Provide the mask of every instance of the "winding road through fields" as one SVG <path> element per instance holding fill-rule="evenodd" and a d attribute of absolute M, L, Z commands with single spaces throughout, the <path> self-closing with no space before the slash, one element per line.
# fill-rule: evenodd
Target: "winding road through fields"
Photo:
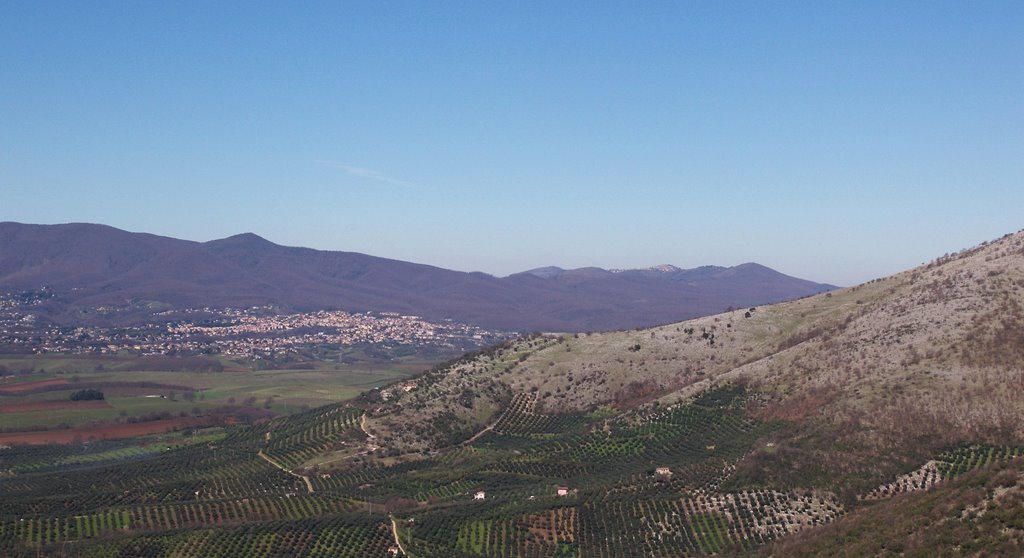
<path fill-rule="evenodd" d="M 313 493 L 314 489 L 309 477 L 298 474 L 284 467 L 275 461 L 260 450 L 257 455 L 274 466 L 291 475 L 302 479 L 306 485 L 309 493 Z M 269 439 L 269 431 L 266 438 Z"/>
<path fill-rule="evenodd" d="M 391 522 L 391 528 L 394 540 L 400 551 L 403 556 L 409 556 L 401 542 L 399 536 L 398 537 L 397 523 L 394 517 L 389 514 L 389 518 Z"/>

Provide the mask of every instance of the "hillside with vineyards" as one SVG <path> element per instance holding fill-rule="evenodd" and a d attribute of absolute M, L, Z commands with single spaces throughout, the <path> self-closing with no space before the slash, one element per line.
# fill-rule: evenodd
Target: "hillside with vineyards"
<path fill-rule="evenodd" d="M 215 556 L 620 557 L 734 555 L 1011 555 L 1024 553 L 1024 233 L 1019 232 L 893 276 L 783 304 L 745 308 L 675 324 L 627 332 L 530 335 L 474 353 L 358 397 L 253 424 L 192 430 L 175 437 L 0 448 L 0 556 Z"/>

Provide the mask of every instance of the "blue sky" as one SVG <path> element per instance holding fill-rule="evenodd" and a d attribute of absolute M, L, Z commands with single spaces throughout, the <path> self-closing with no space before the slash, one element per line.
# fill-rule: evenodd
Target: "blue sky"
<path fill-rule="evenodd" d="M 845 285 L 885 275 L 1024 227 L 1024 2 L 342 2 L 306 3 L 208 2 L 11 2 L 0 3 L 0 219 L 35 223 L 92 222 L 199 241 L 250 231 L 281 244 L 344 250 L 501 275 L 545 265 L 619 267 L 725 265 L 756 261 L 793 275 Z"/>

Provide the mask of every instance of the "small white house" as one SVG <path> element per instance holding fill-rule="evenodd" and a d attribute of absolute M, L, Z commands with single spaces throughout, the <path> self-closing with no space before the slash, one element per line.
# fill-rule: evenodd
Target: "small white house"
<path fill-rule="evenodd" d="M 486 497 L 485 491 L 477 491 L 474 495 L 474 500 L 484 500 Z"/>
<path fill-rule="evenodd" d="M 558 496 L 562 497 L 567 496 L 569 492 L 569 488 L 564 486 L 558 486 L 556 491 L 557 495 Z"/>

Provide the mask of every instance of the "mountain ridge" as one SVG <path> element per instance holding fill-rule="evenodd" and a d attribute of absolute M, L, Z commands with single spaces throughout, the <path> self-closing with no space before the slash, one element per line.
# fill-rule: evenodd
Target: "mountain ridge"
<path fill-rule="evenodd" d="M 765 268 L 704 266 L 693 270 L 628 270 L 616 273 L 598 268 L 565 270 L 551 266 L 498 278 L 481 272 L 467 273 L 358 253 L 283 246 L 250 232 L 205 242 L 190 241 L 84 223 L 57 225 L 30 225 L 0 222 L 0 290 L 53 288 L 59 296 L 39 310 L 58 320 L 86 307 L 145 305 L 136 312 L 140 315 L 151 309 L 178 309 L 187 307 L 272 305 L 295 310 L 333 309 L 351 311 L 392 311 L 510 330 L 576 331 L 622 329 L 666 323 L 736 307 L 781 301 L 829 290 L 835 287 L 799 279 Z M 718 276 L 708 270 L 721 270 Z"/>

